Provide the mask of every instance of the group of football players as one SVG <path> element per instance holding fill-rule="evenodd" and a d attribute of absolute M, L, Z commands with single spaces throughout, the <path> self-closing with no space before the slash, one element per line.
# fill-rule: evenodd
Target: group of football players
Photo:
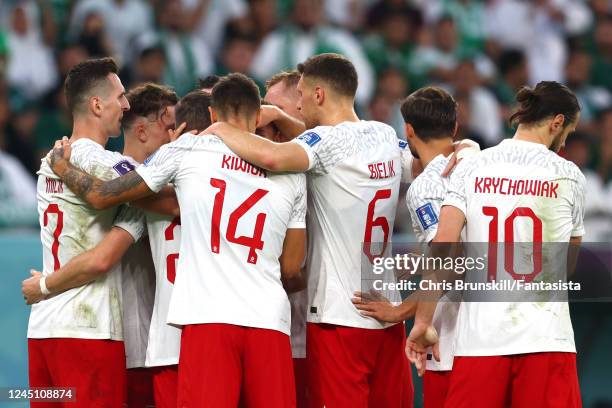
<path fill-rule="evenodd" d="M 256 84 L 242 73 L 215 78 L 179 99 L 172 89 L 149 83 L 125 92 L 112 59 L 87 60 L 75 66 L 66 77 L 65 94 L 73 116 L 73 135 L 58 142 L 42 162 L 38 180 L 38 201 L 44 269 L 23 282 L 24 299 L 32 305 L 28 333 L 30 387 L 75 387 L 77 407 L 412 407 L 413 391 L 409 359 L 424 376 L 424 400 L 426 407 L 580 407 L 573 336 L 567 303 L 453 302 L 436 293 L 425 301 L 413 296 L 400 303 L 370 297 L 362 291 L 362 260 L 386 255 L 391 239 L 401 182 L 412 182 L 405 199 L 420 243 L 529 241 L 580 242 L 585 180 L 577 167 L 556 155 L 580 118 L 576 97 L 564 86 L 550 81 L 519 91 L 516 136 L 478 154 L 470 141 L 456 143 L 457 106 L 449 92 L 432 86 L 413 92 L 401 104 L 408 141 L 401 141 L 389 125 L 359 119 L 353 107 L 358 80 L 353 63 L 336 53 L 311 56 L 294 71 L 280 73 L 268 81 L 263 102 Z M 559 184 L 554 196 L 531 194 L 515 187 L 512 194 L 478 187 L 484 177 L 486 183 L 539 179 Z M 104 150 L 107 140 L 124 131 L 124 154 Z M 403 321 L 413 318 L 415 323 L 407 340 Z M 382 243 L 383 252 L 373 250 L 369 243 Z"/>

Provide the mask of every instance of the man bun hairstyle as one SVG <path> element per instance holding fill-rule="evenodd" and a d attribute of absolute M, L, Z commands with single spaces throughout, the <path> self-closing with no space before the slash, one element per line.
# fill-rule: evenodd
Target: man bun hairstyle
<path fill-rule="evenodd" d="M 354 98 L 357 90 L 358 82 L 358 77 L 354 65 L 345 57 L 339 54 L 331 53 L 326 53 L 310 57 L 305 62 L 298 64 L 298 72 L 305 78 L 319 79 L 325 81 L 337 94 L 349 97 Z"/>
<path fill-rule="evenodd" d="M 211 98 L 210 94 L 202 90 L 194 90 L 189 93 L 180 99 L 175 109 L 175 117 L 177 127 L 185 121 L 186 125 L 184 132 L 188 132 L 194 130 L 203 131 L 211 125 L 210 113 L 208 109 L 211 104 Z"/>
<path fill-rule="evenodd" d="M 542 120 L 561 114 L 565 117 L 564 127 L 576 120 L 580 107 L 579 103 L 574 93 L 566 86 L 554 81 L 541 81 L 533 88 L 525 86 L 518 91 L 516 98 L 519 106 L 515 113 L 509 118 L 512 125 L 526 124 L 534 124 Z"/>
<path fill-rule="evenodd" d="M 456 126 L 457 118 L 457 104 L 453 97 L 442 88 L 429 86 L 422 88 L 409 95 L 401 104 L 401 112 L 405 122 L 410 124 L 419 138 L 425 140 L 440 138 L 452 137 Z"/>
<path fill-rule="evenodd" d="M 73 114 L 85 111 L 84 106 L 87 101 L 93 94 L 93 90 L 106 83 L 108 74 L 117 74 L 118 68 L 115 62 L 112 58 L 103 58 L 99 59 L 88 59 L 77 64 L 69 71 L 65 80 L 64 87 L 67 103 L 70 110 Z"/>
<path fill-rule="evenodd" d="M 217 113 L 221 119 L 226 119 L 231 116 L 250 116 L 259 113 L 261 97 L 258 87 L 254 81 L 248 77 L 240 73 L 232 73 L 220 79 L 212 89 L 211 96 L 211 106 Z"/>
<path fill-rule="evenodd" d="M 130 105 L 130 110 L 124 112 L 122 120 L 122 127 L 127 128 L 133 125 L 136 119 L 140 117 L 148 117 L 154 114 L 159 115 L 163 109 L 177 104 L 178 98 L 176 94 L 171 88 L 153 83 L 146 83 L 130 90 L 126 95 L 126 97 Z"/>

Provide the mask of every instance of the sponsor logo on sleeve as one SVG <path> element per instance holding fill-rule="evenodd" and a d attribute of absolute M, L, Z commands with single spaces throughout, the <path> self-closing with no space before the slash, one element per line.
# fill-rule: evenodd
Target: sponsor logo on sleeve
<path fill-rule="evenodd" d="M 123 175 L 135 169 L 135 167 L 130 163 L 126 160 L 124 160 L 120 162 L 113 166 L 113 168 L 119 175 Z"/>
<path fill-rule="evenodd" d="M 321 140 L 321 138 L 317 133 L 313 132 L 308 132 L 298 137 L 299 140 L 301 140 L 311 147 L 312 147 L 316 144 Z"/>
<path fill-rule="evenodd" d="M 430 227 L 438 223 L 438 218 L 435 212 L 431 203 L 426 203 L 426 204 L 416 209 L 416 213 L 421 224 L 424 230 L 426 230 Z"/>
<path fill-rule="evenodd" d="M 398 142 L 400 149 L 404 150 L 405 149 L 408 147 L 408 143 L 406 141 L 402 140 L 398 140 Z"/>

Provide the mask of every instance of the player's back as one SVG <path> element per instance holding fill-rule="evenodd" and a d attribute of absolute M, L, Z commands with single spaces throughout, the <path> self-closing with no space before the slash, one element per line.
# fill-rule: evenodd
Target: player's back
<path fill-rule="evenodd" d="M 546 273 L 539 273 L 538 269 L 564 273 L 566 269 L 567 244 L 572 236 L 583 236 L 582 216 L 585 178 L 577 167 L 540 144 L 510 139 L 460 164 L 453 175 L 446 203 L 462 208 L 467 217 L 467 231 L 466 238 L 468 243 L 501 243 L 493 246 L 494 254 L 488 253 L 487 280 L 520 280 L 524 282 L 547 280 Z M 575 351 L 572 328 L 567 303 L 562 301 L 546 302 L 494 302 L 463 302 L 460 312 L 460 332 L 457 348 L 457 355 L 497 355 L 547 351 Z M 509 244 L 521 241 L 530 244 L 513 247 Z M 524 252 L 506 260 L 510 253 L 515 254 L 520 250 Z M 554 275 L 555 281 L 566 276 Z M 535 250 L 543 243 L 542 252 Z M 483 245 L 476 245 L 482 251 Z"/>
<path fill-rule="evenodd" d="M 224 323 L 277 330 L 289 335 L 290 319 L 289 303 L 281 282 L 279 258 L 282 253 L 285 235 L 288 228 L 305 228 L 306 184 L 304 174 L 271 174 L 244 161 L 232 153 L 217 136 L 195 136 L 187 133 L 174 143 L 163 147 L 158 154 L 163 156 L 163 150 L 185 149 L 174 180 L 181 211 L 181 244 L 174 290 L 171 299 L 168 321 L 175 324 Z"/>
<path fill-rule="evenodd" d="M 318 126 L 293 141 L 302 145 L 309 154 L 311 166 L 308 172 L 308 217 L 309 239 L 308 258 L 309 322 L 324 323 L 366 328 L 383 328 L 378 321 L 361 316 L 351 302 L 354 291 L 361 290 L 361 267 L 362 255 L 372 259 L 380 254 L 381 248 L 376 244 L 369 248 L 364 247 L 363 242 L 380 243 L 390 243 L 398 197 L 401 174 L 401 162 L 397 136 L 390 126 L 374 121 L 344 122 L 335 126 Z"/>
<path fill-rule="evenodd" d="M 37 196 L 43 255 L 43 270 L 45 274 L 51 273 L 65 264 L 75 256 L 96 246 L 111 228 L 117 211 L 115 208 L 100 211 L 94 209 L 68 189 L 49 167 L 44 158 L 38 173 Z M 28 338 L 71 337 L 101 339 L 109 338 L 117 340 L 122 340 L 121 315 L 121 294 L 120 273 L 116 269 L 88 284 L 64 292 L 32 306 L 28 331 Z M 107 151 L 100 145 L 90 139 L 82 138 L 72 143 L 72 151 L 70 162 L 84 171 L 104 180 L 112 179 L 132 169 L 133 165 L 120 154 Z"/>

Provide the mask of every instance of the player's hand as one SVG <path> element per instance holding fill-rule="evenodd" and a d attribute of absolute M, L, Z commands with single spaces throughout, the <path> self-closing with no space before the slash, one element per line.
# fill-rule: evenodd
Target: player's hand
<path fill-rule="evenodd" d="M 260 108 L 260 119 L 257 125 L 259 127 L 263 127 L 277 120 L 282 113 L 281 109 L 274 105 L 262 105 Z"/>
<path fill-rule="evenodd" d="M 40 287 L 40 280 L 43 276 L 41 272 L 32 270 L 30 272 L 32 276 L 22 282 L 22 292 L 27 305 L 35 304 L 45 299 L 45 297 L 42 293 Z"/>
<path fill-rule="evenodd" d="M 425 372 L 428 347 L 432 347 L 433 355 L 436 361 L 440 361 L 439 351 L 438 336 L 434 327 L 426 324 L 420 324 L 415 322 L 415 323 L 407 339 L 405 352 L 407 357 L 416 367 L 418 375 L 422 376 Z"/>
<path fill-rule="evenodd" d="M 60 140 L 56 141 L 53 148 L 47 157 L 47 161 L 49 165 L 55 173 L 61 176 L 61 170 L 69 161 L 71 154 L 71 145 L 69 139 L 65 136 Z"/>
<path fill-rule="evenodd" d="M 455 144 L 455 152 L 451 156 L 448 164 L 441 174 L 444 177 L 448 177 L 452 171 L 455 167 L 463 158 L 471 156 L 480 152 L 480 146 L 475 142 L 469 139 L 465 139 Z"/>
<path fill-rule="evenodd" d="M 178 137 L 182 135 L 184 130 L 186 127 L 186 122 L 182 122 L 176 129 L 168 129 L 168 135 L 171 143 L 172 142 L 179 138 Z"/>
<path fill-rule="evenodd" d="M 356 291 L 352 302 L 359 311 L 362 316 L 374 318 L 382 322 L 396 323 L 402 321 L 399 308 L 390 303 L 388 299 L 374 291 L 366 292 Z"/>

